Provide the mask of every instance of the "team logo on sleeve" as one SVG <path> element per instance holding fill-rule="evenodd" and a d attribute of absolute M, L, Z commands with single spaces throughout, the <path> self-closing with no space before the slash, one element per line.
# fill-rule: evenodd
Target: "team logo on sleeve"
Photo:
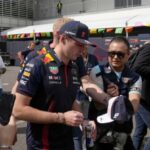
<path fill-rule="evenodd" d="M 38 53 L 40 55 L 48 53 L 47 52 L 46 48 L 44 46 Z"/>
<path fill-rule="evenodd" d="M 23 76 L 28 77 L 30 76 L 30 72 L 24 71 Z"/>
<path fill-rule="evenodd" d="M 53 74 L 58 74 L 59 70 L 57 66 L 52 66 L 50 67 L 49 68 L 50 72 Z"/>
<path fill-rule="evenodd" d="M 47 64 L 52 61 L 54 61 L 54 59 L 48 52 L 42 60 L 45 64 Z"/>

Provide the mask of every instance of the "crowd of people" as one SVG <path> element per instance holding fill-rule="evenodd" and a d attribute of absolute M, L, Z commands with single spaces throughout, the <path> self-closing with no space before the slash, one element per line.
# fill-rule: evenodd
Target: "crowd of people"
<path fill-rule="evenodd" d="M 18 74 L 15 84 L 12 89 L 12 93 L 16 96 L 15 102 L 12 113 L 12 117 L 18 119 L 27 121 L 26 141 L 28 150 L 100 150 L 140 150 L 143 139 L 149 126 L 149 107 L 148 103 L 149 71 L 149 51 L 150 45 L 146 44 L 136 57 L 136 59 L 132 68 L 128 63 L 130 55 L 130 45 L 127 39 L 123 37 L 114 37 L 109 44 L 108 49 L 108 61 L 106 65 L 99 65 L 97 58 L 93 55 L 88 53 L 88 47 L 90 46 L 95 47 L 96 45 L 89 41 L 89 28 L 84 24 L 69 18 L 58 18 L 53 26 L 53 40 L 46 45 L 42 46 L 40 50 L 36 51 L 34 49 L 36 45 L 35 42 L 30 42 L 29 47 L 24 52 L 18 52 L 18 56 L 20 59 L 21 68 Z M 132 120 L 135 113 L 136 125 L 135 131 L 132 139 L 131 134 L 133 128 L 133 124 Z M 86 133 L 86 129 L 90 125 L 91 129 L 90 138 Z M 149 141 L 148 140 L 144 150 L 148 150 Z M 93 140 L 93 144 L 89 143 Z"/>

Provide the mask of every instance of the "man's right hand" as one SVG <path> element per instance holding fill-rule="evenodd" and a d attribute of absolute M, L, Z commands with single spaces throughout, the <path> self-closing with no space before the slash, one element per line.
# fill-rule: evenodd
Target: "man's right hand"
<path fill-rule="evenodd" d="M 77 111 L 75 111 L 71 110 L 73 111 L 68 111 L 64 113 L 65 124 L 71 126 L 76 126 L 77 127 L 83 123 L 84 119 L 84 117 L 82 113 Z"/>
<path fill-rule="evenodd" d="M 107 94 L 108 94 L 112 97 L 118 96 L 119 94 L 119 90 L 117 85 L 113 83 L 109 83 L 111 84 L 108 84 L 107 89 Z"/>

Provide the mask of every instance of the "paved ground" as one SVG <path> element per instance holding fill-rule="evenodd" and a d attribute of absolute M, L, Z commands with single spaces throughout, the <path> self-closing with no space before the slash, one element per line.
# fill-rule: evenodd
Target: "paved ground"
<path fill-rule="evenodd" d="M 5 91 L 11 91 L 12 87 L 15 82 L 18 71 L 19 71 L 19 67 L 13 66 L 9 67 L 7 67 L 7 72 L 3 75 L 1 76 L 3 84 L 3 87 Z M 26 126 L 26 122 L 22 121 L 17 121 L 17 140 L 18 138 L 17 142 L 13 148 L 13 150 L 26 150 L 25 135 Z M 149 137 L 150 136 L 150 132 L 149 130 L 146 137 Z"/>

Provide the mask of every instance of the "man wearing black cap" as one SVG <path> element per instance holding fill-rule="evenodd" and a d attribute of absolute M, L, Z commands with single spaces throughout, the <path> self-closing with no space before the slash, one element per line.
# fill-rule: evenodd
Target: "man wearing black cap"
<path fill-rule="evenodd" d="M 75 100 L 77 89 L 79 88 L 80 84 L 78 73 L 77 65 L 71 61 L 76 60 L 81 54 L 84 45 L 91 45 L 92 43 L 88 41 L 88 27 L 85 25 L 77 21 L 72 21 L 65 24 L 60 30 L 59 40 L 58 43 L 53 51 L 50 51 L 44 55 L 37 57 L 33 59 L 27 64 L 25 68 L 17 89 L 16 98 L 13 113 L 16 118 L 28 121 L 27 132 L 27 146 L 28 150 L 34 150 L 32 149 L 42 150 L 40 149 L 49 150 L 72 150 L 74 149 L 72 133 L 72 127 L 76 127 L 82 124 L 84 119 L 79 107 Z M 93 122 L 90 123 L 94 126 Z"/>

